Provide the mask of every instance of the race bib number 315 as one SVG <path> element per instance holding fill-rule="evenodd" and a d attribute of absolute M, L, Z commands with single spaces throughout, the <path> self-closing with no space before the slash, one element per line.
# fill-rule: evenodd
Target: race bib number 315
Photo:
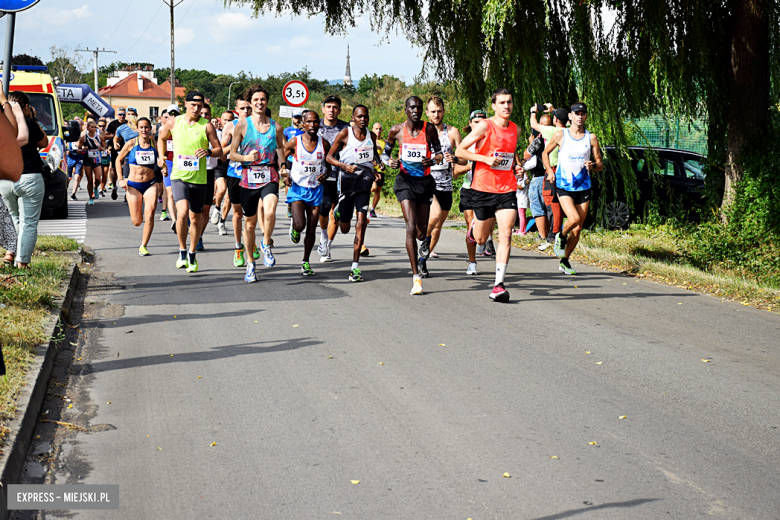
<path fill-rule="evenodd" d="M 402 160 L 406 162 L 422 162 L 423 158 L 427 157 L 427 145 L 423 144 L 411 144 L 403 143 L 402 147 L 401 156 Z"/>
<path fill-rule="evenodd" d="M 494 152 L 494 156 L 499 157 L 501 159 L 498 164 L 494 165 L 492 169 L 502 171 L 507 171 L 511 170 L 513 161 L 514 153 L 500 152 Z"/>
<path fill-rule="evenodd" d="M 177 155 L 177 169 L 181 171 L 199 171 L 199 160 L 197 156 L 193 155 Z"/>
<path fill-rule="evenodd" d="M 356 155 L 358 164 L 366 163 L 370 163 L 373 159 L 373 153 L 372 147 L 366 146 L 368 147 L 357 147 L 355 150 Z"/>

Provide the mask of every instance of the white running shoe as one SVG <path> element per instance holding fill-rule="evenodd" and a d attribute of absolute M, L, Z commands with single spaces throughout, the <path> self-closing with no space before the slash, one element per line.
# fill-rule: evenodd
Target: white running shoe
<path fill-rule="evenodd" d="M 414 279 L 413 287 L 410 292 L 411 295 L 422 295 L 423 293 L 422 283 L 421 279 Z"/>
<path fill-rule="evenodd" d="M 538 250 L 540 251 L 544 251 L 549 248 L 552 244 L 546 241 L 544 241 L 538 246 Z"/>
<path fill-rule="evenodd" d="M 468 265 L 468 268 L 466 274 L 469 275 L 476 275 L 478 274 L 477 269 L 477 264 L 475 263 L 471 263 L 471 261 Z"/>
<path fill-rule="evenodd" d="M 228 233 L 226 229 L 225 223 L 223 221 L 219 221 L 217 225 L 219 234 L 222 235 L 227 235 Z"/>
<path fill-rule="evenodd" d="M 331 254 L 329 248 L 326 247 L 326 254 L 321 256 L 320 261 L 322 263 L 328 262 L 332 261 Z"/>
<path fill-rule="evenodd" d="M 327 246 L 327 242 L 321 240 L 318 246 L 318 252 L 320 256 L 325 257 L 329 252 Z"/>
<path fill-rule="evenodd" d="M 211 211 L 211 220 L 212 224 L 216 225 L 219 223 L 220 217 L 220 212 L 217 207 L 212 206 Z"/>

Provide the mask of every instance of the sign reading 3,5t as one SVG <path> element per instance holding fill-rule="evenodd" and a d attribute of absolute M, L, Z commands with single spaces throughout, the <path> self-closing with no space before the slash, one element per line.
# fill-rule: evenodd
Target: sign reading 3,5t
<path fill-rule="evenodd" d="M 286 83 L 283 89 L 283 100 L 289 105 L 296 107 L 302 106 L 309 99 L 309 91 L 307 86 L 301 81 L 297 80 L 293 80 Z"/>

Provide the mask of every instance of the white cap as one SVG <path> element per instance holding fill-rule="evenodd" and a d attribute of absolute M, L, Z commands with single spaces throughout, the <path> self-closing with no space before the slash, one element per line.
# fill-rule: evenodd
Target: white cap
<path fill-rule="evenodd" d="M 302 116 L 303 112 L 302 109 L 294 109 L 292 113 L 292 117 L 298 117 Z"/>
<path fill-rule="evenodd" d="M 171 105 L 167 107 L 166 111 L 168 112 L 166 113 L 170 113 L 173 111 L 177 111 L 175 112 L 181 113 L 181 111 L 177 105 L 175 104 L 171 104 Z"/>

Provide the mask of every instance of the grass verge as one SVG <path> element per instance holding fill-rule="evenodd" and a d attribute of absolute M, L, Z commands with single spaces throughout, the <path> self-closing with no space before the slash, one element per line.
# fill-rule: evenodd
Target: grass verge
<path fill-rule="evenodd" d="M 75 241 L 61 237 L 48 237 L 40 236 L 29 270 L 14 269 L 8 266 L 0 266 L 0 338 L 7 375 L 0 377 L 0 443 L 4 443 L 4 438 L 8 430 L 5 425 L 16 413 L 16 397 L 20 389 L 25 383 L 27 370 L 34 358 L 34 347 L 49 340 L 45 333 L 45 326 L 52 310 L 51 304 L 60 292 L 61 285 L 67 276 L 71 260 L 57 252 L 75 250 L 79 247 Z"/>
<path fill-rule="evenodd" d="M 712 273 L 703 271 L 685 263 L 685 252 L 681 250 L 672 230 L 665 226 L 632 225 L 627 231 L 585 230 L 580 243 L 572 256 L 572 260 L 607 270 L 650 280 L 684 289 L 707 294 L 773 312 L 780 312 L 780 289 L 729 273 Z M 552 248 L 544 252 L 538 252 L 539 238 L 534 232 L 524 237 L 513 236 L 513 246 L 553 257 Z M 402 217 L 400 206 L 396 200 L 382 197 L 377 209 L 385 216 Z M 462 215 L 456 214 L 449 217 L 453 220 L 462 220 Z"/>

